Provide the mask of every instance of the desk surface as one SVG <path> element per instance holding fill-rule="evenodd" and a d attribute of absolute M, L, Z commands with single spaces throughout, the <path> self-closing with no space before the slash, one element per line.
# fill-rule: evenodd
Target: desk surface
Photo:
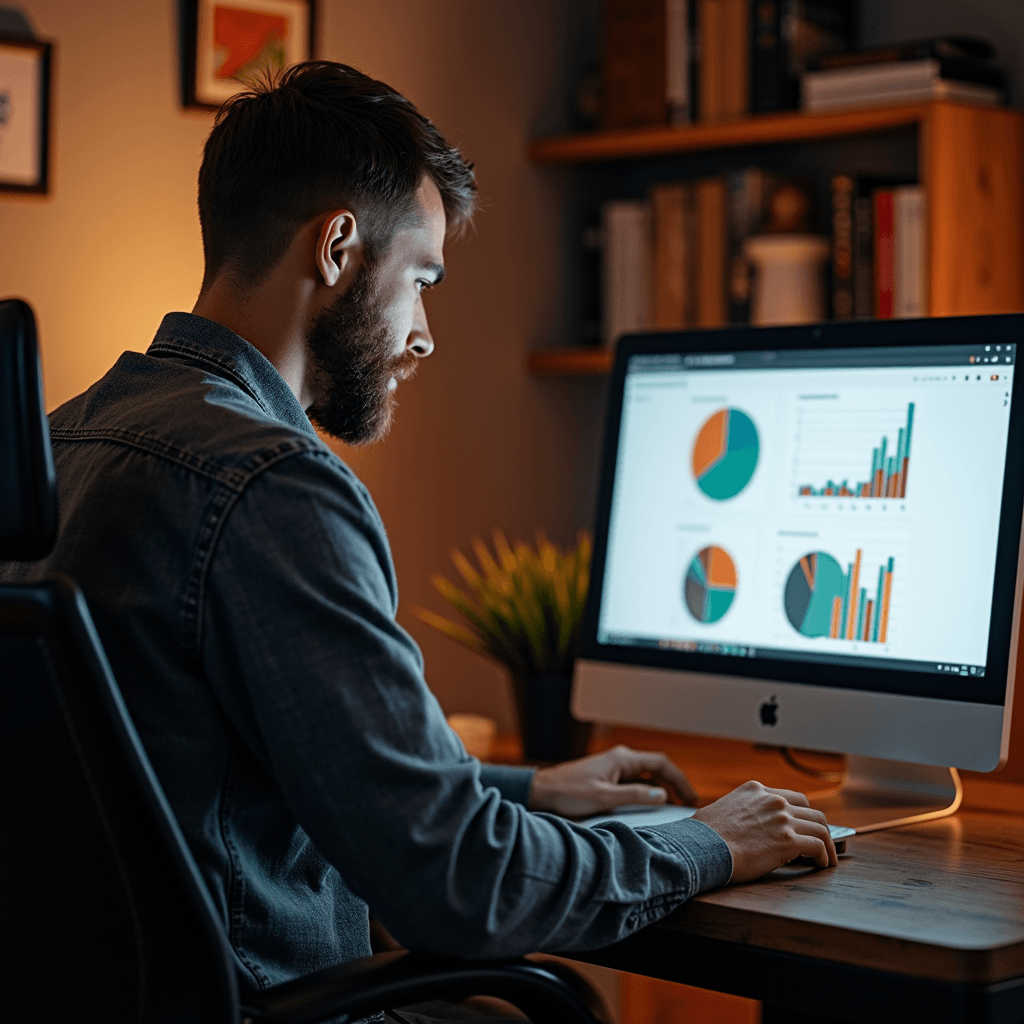
<path fill-rule="evenodd" d="M 970 779 L 964 807 L 954 817 L 851 838 L 837 868 L 820 871 L 812 868 L 783 868 L 759 881 L 700 895 L 651 928 L 758 949 L 949 984 L 986 985 L 1024 976 L 1024 787 L 999 783 Z M 712 800 L 752 777 L 770 785 L 807 791 L 824 787 L 786 765 L 776 751 L 738 743 L 618 729 L 594 743 L 598 749 L 616 742 L 664 750 L 685 770 L 704 799 Z"/>
<path fill-rule="evenodd" d="M 968 811 L 947 819 L 852 838 L 837 868 L 822 871 L 806 868 L 782 868 L 761 881 L 702 894 L 654 927 L 858 966 L 952 983 L 987 984 L 1024 975 L 1024 820 L 1006 815 Z"/>

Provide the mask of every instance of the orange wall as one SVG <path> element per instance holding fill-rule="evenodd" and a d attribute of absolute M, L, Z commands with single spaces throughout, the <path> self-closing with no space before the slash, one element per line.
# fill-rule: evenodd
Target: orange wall
<path fill-rule="evenodd" d="M 477 164 L 485 208 L 472 239 L 448 246 L 449 280 L 429 302 L 437 350 L 415 381 L 402 386 L 397 425 L 387 442 L 345 455 L 375 493 L 392 540 L 402 593 L 401 619 L 426 649 L 429 681 L 447 710 L 478 710 L 511 724 L 503 674 L 420 625 L 409 611 L 417 602 L 442 609 L 426 581 L 432 571 L 448 569 L 447 550 L 497 523 L 524 534 L 541 525 L 567 541 L 588 511 L 588 486 L 572 438 L 597 429 L 594 385 L 534 383 L 521 370 L 527 347 L 556 339 L 559 328 L 559 185 L 523 160 L 524 141 L 569 93 L 561 54 L 566 45 L 567 3 L 527 0 L 514 6 L 465 0 L 322 1 L 320 54 L 353 64 L 402 90 L 456 140 Z M 0 294 L 28 298 L 39 315 L 48 403 L 53 407 L 90 385 L 126 349 L 145 349 L 165 311 L 191 308 L 201 279 L 201 251 L 194 182 L 212 115 L 180 109 L 174 0 L 107 0 L 103 3 L 22 0 L 21 7 L 41 37 L 56 41 L 53 188 L 48 198 L 0 198 Z"/>

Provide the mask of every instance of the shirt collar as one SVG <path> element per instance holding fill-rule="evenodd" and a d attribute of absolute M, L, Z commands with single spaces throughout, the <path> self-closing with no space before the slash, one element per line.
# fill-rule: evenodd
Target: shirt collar
<path fill-rule="evenodd" d="M 196 363 L 222 376 L 229 378 L 244 390 L 271 416 L 315 437 L 316 433 L 295 395 L 270 361 L 251 344 L 223 325 L 191 313 L 173 312 L 165 315 L 147 354 L 159 358 L 175 358 Z"/>

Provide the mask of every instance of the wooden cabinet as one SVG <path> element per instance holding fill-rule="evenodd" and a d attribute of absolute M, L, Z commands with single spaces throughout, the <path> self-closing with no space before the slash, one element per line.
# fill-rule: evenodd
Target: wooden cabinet
<path fill-rule="evenodd" d="M 718 154 L 726 165 L 732 152 L 746 155 L 759 147 L 805 146 L 844 140 L 885 138 L 895 132 L 915 132 L 917 175 L 925 188 L 928 207 L 929 315 L 942 316 L 1024 311 L 1024 113 L 1016 110 L 937 101 L 928 103 L 821 113 L 789 112 L 684 128 L 659 127 L 615 130 L 535 139 L 528 148 L 529 158 L 536 164 L 597 165 L 691 157 L 704 160 Z M 535 375 L 589 375 L 609 372 L 612 353 L 596 348 L 549 348 L 530 351 L 526 367 Z"/>

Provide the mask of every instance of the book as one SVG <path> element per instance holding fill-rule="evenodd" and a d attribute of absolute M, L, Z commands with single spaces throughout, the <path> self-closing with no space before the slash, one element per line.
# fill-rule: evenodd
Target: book
<path fill-rule="evenodd" d="M 765 112 L 783 109 L 795 109 L 799 104 L 801 74 L 822 54 L 850 49 L 854 39 L 854 5 L 852 0 L 752 0 L 752 16 L 750 32 L 750 111 Z"/>
<path fill-rule="evenodd" d="M 980 84 L 975 81 L 957 79 L 944 73 L 944 65 L 950 63 L 936 58 L 922 60 L 811 71 L 804 74 L 801 83 L 801 99 L 803 110 L 822 110 L 876 103 L 912 102 L 925 99 L 940 98 L 969 102 L 995 104 L 1003 98 L 1001 88 L 990 84 Z"/>
<path fill-rule="evenodd" d="M 894 251 L 894 291 L 893 316 L 902 318 L 927 316 L 927 252 L 925 194 L 921 185 L 897 186 L 893 191 Z"/>
<path fill-rule="evenodd" d="M 610 200 L 602 206 L 603 257 L 602 264 L 602 282 L 603 342 L 611 348 L 622 334 L 645 330 L 649 327 L 651 246 L 650 209 L 648 203 L 638 200 Z"/>
<path fill-rule="evenodd" d="M 747 111 L 749 102 L 749 0 L 699 0 L 698 29 L 700 39 L 698 68 L 699 84 L 699 98 L 698 117 L 702 120 L 718 120 L 739 117 Z"/>
<path fill-rule="evenodd" d="M 879 319 L 893 318 L 895 310 L 895 245 L 894 188 L 876 188 L 872 194 L 874 267 L 874 314 Z"/>
<path fill-rule="evenodd" d="M 665 91 L 668 123 L 674 125 L 682 125 L 691 122 L 693 110 L 691 91 L 691 52 L 692 48 L 690 36 L 691 24 L 690 14 L 691 0 L 666 0 L 666 68 Z"/>
<path fill-rule="evenodd" d="M 726 181 L 722 176 L 698 180 L 694 187 L 694 205 L 696 220 L 694 263 L 696 272 L 695 323 L 697 327 L 718 327 L 727 323 L 726 286 L 726 258 L 728 226 Z"/>
<path fill-rule="evenodd" d="M 855 319 L 868 319 L 874 316 L 874 290 L 873 269 L 874 265 L 873 218 L 873 211 L 870 193 L 865 193 L 859 181 L 858 187 L 854 194 L 853 207 L 853 298 Z"/>
<path fill-rule="evenodd" d="M 854 315 L 854 197 L 855 183 L 849 175 L 841 174 L 833 177 L 831 182 L 832 202 L 832 316 L 836 319 L 851 319 Z"/>
<path fill-rule="evenodd" d="M 997 52 L 989 43 L 976 37 L 954 36 L 938 36 L 930 38 L 890 44 L 876 48 L 825 54 L 821 55 L 812 62 L 813 67 L 821 69 L 896 62 L 935 57 L 946 60 L 967 62 L 990 69 L 996 68 L 994 61 Z"/>
<path fill-rule="evenodd" d="M 659 123 L 682 124 L 691 120 L 691 21 L 689 11 L 691 0 L 605 0 L 604 105 L 604 122 L 607 127 L 624 127 Z"/>
<path fill-rule="evenodd" d="M 669 182 L 656 185 L 651 189 L 650 198 L 652 233 L 652 307 L 651 326 L 657 329 L 682 329 L 692 324 L 694 319 L 692 288 L 688 279 L 692 264 L 694 212 L 693 203 L 693 190 L 686 182 Z"/>

